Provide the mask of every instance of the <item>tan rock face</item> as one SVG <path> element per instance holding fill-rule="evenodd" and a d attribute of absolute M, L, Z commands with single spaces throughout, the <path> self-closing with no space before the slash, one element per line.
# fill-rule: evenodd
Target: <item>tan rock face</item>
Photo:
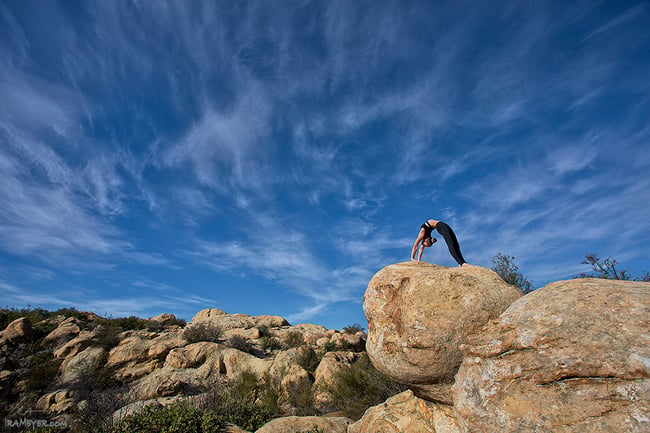
<path fill-rule="evenodd" d="M 199 311 L 192 319 L 191 324 L 195 325 L 201 322 L 208 322 L 224 331 L 237 328 L 249 329 L 255 327 L 275 327 L 288 326 L 289 324 L 284 318 L 277 316 L 261 315 L 263 316 L 251 316 L 244 314 L 228 314 L 221 310 L 212 308 Z"/>
<path fill-rule="evenodd" d="M 382 404 L 369 408 L 361 419 L 349 427 L 348 433 L 460 433 L 460 429 L 454 415 L 453 407 L 434 403 L 418 398 L 410 391 L 406 391 L 390 398 Z"/>
<path fill-rule="evenodd" d="M 500 317 L 469 338 L 464 348 L 465 357 L 454 384 L 454 404 L 465 432 L 484 431 L 517 432 L 539 431 L 550 432 L 650 432 L 650 283 L 588 279 L 577 279 L 549 284 L 517 301 Z"/>
<path fill-rule="evenodd" d="M 328 433 L 347 433 L 348 426 L 351 422 L 351 419 L 340 417 L 327 417 L 307 416 L 303 417 L 295 416 L 290 416 L 273 420 L 266 424 L 256 431 L 256 433 L 292 433 L 308 431 L 313 431 L 314 426 Z"/>
<path fill-rule="evenodd" d="M 333 399 L 328 387 L 333 383 L 335 375 L 343 369 L 352 365 L 360 356 L 358 353 L 350 352 L 328 352 L 323 357 L 314 373 L 314 406 L 322 413 L 328 412 L 334 410 L 337 406 Z"/>
<path fill-rule="evenodd" d="M 459 348 L 467 336 L 501 313 L 513 302 L 523 295 L 516 287 L 507 284 L 493 271 L 479 267 L 448 268 L 426 263 L 407 262 L 388 266 L 378 272 L 370 282 L 364 297 L 363 308 L 369 323 L 368 339 L 366 345 L 367 352 L 376 368 L 390 377 L 409 386 L 417 387 L 420 391 L 428 385 L 451 382 L 462 360 L 462 353 Z"/>
<path fill-rule="evenodd" d="M 60 367 L 61 381 L 65 383 L 72 382 L 86 375 L 92 375 L 101 365 L 101 363 L 105 355 L 105 349 L 98 347 L 89 347 L 75 355 L 64 360 Z"/>
<path fill-rule="evenodd" d="M 0 340 L 2 340 L 13 344 L 28 341 L 34 334 L 34 332 L 30 321 L 26 317 L 22 317 L 15 320 L 10 323 L 9 324 L 4 331 L 0 332 Z"/>
<path fill-rule="evenodd" d="M 81 331 L 81 322 L 74 318 L 70 318 L 63 321 L 51 332 L 44 338 L 42 344 L 46 346 L 48 345 L 55 344 L 58 342 L 67 342 L 71 340 L 77 336 Z"/>

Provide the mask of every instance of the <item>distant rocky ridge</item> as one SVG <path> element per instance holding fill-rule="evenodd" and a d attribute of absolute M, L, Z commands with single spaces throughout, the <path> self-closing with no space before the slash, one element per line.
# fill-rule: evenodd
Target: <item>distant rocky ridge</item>
<path fill-rule="evenodd" d="M 364 298 L 364 308 L 369 324 L 368 332 L 342 332 L 308 324 L 291 326 L 283 317 L 229 314 L 217 309 L 200 310 L 188 325 L 180 325 L 171 314 L 148 319 L 153 326 L 112 335 L 104 325 L 91 326 L 92 318 L 56 317 L 45 325 L 18 318 L 0 333 L 0 392 L 4 401 L 17 386 L 16 350 L 35 344 L 50 347 L 56 362 L 56 388 L 38 398 L 38 406 L 64 418 L 90 402 L 79 399 L 78 389 L 71 385 L 93 375 L 126 383 L 124 405 L 112 414 L 116 421 L 145 407 L 170 405 L 180 400 L 202 399 L 213 386 L 250 374 L 278 384 L 278 398 L 287 417 L 278 418 L 258 429 L 258 433 L 311 431 L 315 426 L 326 433 L 364 433 L 621 432 L 649 432 L 650 424 L 650 283 L 583 278 L 553 283 L 524 296 L 516 288 L 503 282 L 493 271 L 479 267 L 450 268 L 416 262 L 393 264 L 379 271 L 370 282 Z M 337 373 L 365 355 L 365 349 L 377 369 L 410 388 L 367 410 L 360 419 L 351 419 L 333 411 L 337 406 L 327 385 Z M 307 390 L 321 416 L 299 416 L 295 395 Z M 211 341 L 204 341 L 210 330 L 218 329 Z M 309 368 L 303 361 L 316 352 Z M 45 328 L 48 335 L 37 335 Z M 234 425 L 232 431 L 244 431 Z"/>

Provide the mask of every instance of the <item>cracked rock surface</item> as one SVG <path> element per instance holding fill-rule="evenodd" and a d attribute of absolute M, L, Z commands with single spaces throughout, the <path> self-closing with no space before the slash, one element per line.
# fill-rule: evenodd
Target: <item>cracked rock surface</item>
<path fill-rule="evenodd" d="M 464 358 L 453 387 L 454 406 L 464 432 L 498 431 L 503 432 L 650 432 L 650 283 L 593 279 L 575 279 L 550 284 L 516 301 L 500 317 L 469 337 L 462 347 Z"/>

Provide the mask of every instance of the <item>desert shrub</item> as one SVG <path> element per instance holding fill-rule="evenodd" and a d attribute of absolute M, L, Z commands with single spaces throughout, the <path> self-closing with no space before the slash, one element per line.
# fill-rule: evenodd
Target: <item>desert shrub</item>
<path fill-rule="evenodd" d="M 337 351 L 338 347 L 336 343 L 331 341 L 328 341 L 323 347 L 323 352 L 325 353 L 330 352 Z"/>
<path fill-rule="evenodd" d="M 355 334 L 358 332 L 363 332 L 366 330 L 359 324 L 356 323 L 352 325 L 349 325 L 343 328 L 343 332 L 349 334 Z"/>
<path fill-rule="evenodd" d="M 295 415 L 300 416 L 309 416 L 317 414 L 314 405 L 314 396 L 311 384 L 301 383 L 300 385 L 292 386 L 289 393 L 289 400 L 288 402 L 296 411 Z"/>
<path fill-rule="evenodd" d="M 222 337 L 222 330 L 218 327 L 214 325 L 207 323 L 198 323 L 198 324 L 190 326 L 184 329 L 183 336 L 189 343 L 195 343 L 203 341 L 212 342 L 219 342 Z"/>
<path fill-rule="evenodd" d="M 25 391 L 35 393 L 41 395 L 47 393 L 55 384 L 58 371 L 63 360 L 55 358 L 51 351 L 46 350 L 37 353 L 27 358 L 28 365 L 26 373 L 24 377 L 24 383 Z"/>
<path fill-rule="evenodd" d="M 111 323 L 106 323 L 101 325 L 97 325 L 94 329 L 95 333 L 95 345 L 104 348 L 106 351 L 110 351 L 110 349 L 118 345 L 120 341 L 119 336 L 123 329 Z"/>
<path fill-rule="evenodd" d="M 73 317 L 82 320 L 87 320 L 87 315 L 72 308 L 64 308 L 54 311 L 49 311 L 42 308 L 33 308 L 29 307 L 21 309 L 11 308 L 0 310 L 0 330 L 5 329 L 7 325 L 18 318 L 25 317 L 33 324 L 61 315 L 65 316 L 66 318 Z"/>
<path fill-rule="evenodd" d="M 502 254 L 501 252 L 491 259 L 493 265 L 492 269 L 507 283 L 517 287 L 525 294 L 529 293 L 534 290 L 532 282 L 528 280 L 524 274 L 520 272 L 518 267 L 514 262 L 515 257 Z"/>
<path fill-rule="evenodd" d="M 262 325 L 258 327 L 258 330 L 260 334 L 260 337 L 262 337 L 270 335 L 270 330 L 269 326 L 265 325 Z"/>
<path fill-rule="evenodd" d="M 627 270 L 623 270 L 617 269 L 618 262 L 615 258 L 609 257 L 602 259 L 595 253 L 587 253 L 585 259 L 580 263 L 591 265 L 593 273 L 581 273 L 578 278 L 585 278 L 589 277 L 596 278 L 622 280 L 629 280 L 650 282 L 650 272 L 646 271 L 639 277 L 632 277 Z"/>
<path fill-rule="evenodd" d="M 25 317 L 33 324 L 51 317 L 51 313 L 46 310 L 40 308 L 32 309 L 28 308 L 24 309 L 17 309 L 13 308 L 11 309 L 6 309 L 0 310 L 0 331 L 5 329 L 11 322 L 20 318 Z"/>
<path fill-rule="evenodd" d="M 248 342 L 246 338 L 240 335 L 233 335 L 228 341 L 228 346 L 235 349 L 239 350 L 243 352 L 249 353 L 253 350 L 253 346 Z"/>
<path fill-rule="evenodd" d="M 176 404 L 161 408 L 146 408 L 139 412 L 126 417 L 117 424 L 111 431 L 117 433 L 146 433 L 150 432 L 169 433 L 217 433 L 225 431 L 226 424 L 213 412 L 199 409 L 180 404 Z"/>
<path fill-rule="evenodd" d="M 282 342 L 275 337 L 268 335 L 263 335 L 259 340 L 260 347 L 265 351 L 278 350 L 283 348 Z"/>
<path fill-rule="evenodd" d="M 306 347 L 299 351 L 297 360 L 299 365 L 306 371 L 310 373 L 314 373 L 319 364 L 321 359 L 317 354 L 312 348 Z"/>
<path fill-rule="evenodd" d="M 113 418 L 113 414 L 119 409 L 131 402 L 128 397 L 128 388 L 125 386 L 117 386 L 102 390 L 90 388 L 84 389 L 81 386 L 76 388 L 76 399 L 84 402 L 76 406 L 73 412 L 73 420 L 72 431 L 76 433 L 108 433 L 114 428 Z"/>
<path fill-rule="evenodd" d="M 221 422 L 234 424 L 248 431 L 255 431 L 272 419 L 282 416 L 279 406 L 280 394 L 278 389 L 267 376 L 262 382 L 253 372 L 244 371 L 237 379 L 217 390 L 215 397 L 209 406 Z"/>
<path fill-rule="evenodd" d="M 298 331 L 293 330 L 295 331 L 289 331 L 285 336 L 285 342 L 289 348 L 298 347 L 299 347 L 303 345 L 305 343 L 303 334 Z"/>
<path fill-rule="evenodd" d="M 114 318 L 104 318 L 100 320 L 100 323 L 114 327 L 122 329 L 123 331 L 130 330 L 140 330 L 147 329 L 151 325 L 149 320 L 139 318 L 135 316 L 128 316 L 130 317 Z"/>
<path fill-rule="evenodd" d="M 359 419 L 368 408 L 385 401 L 389 397 L 407 389 L 376 370 L 365 352 L 358 360 L 348 367 L 342 368 L 335 374 L 327 388 L 332 397 L 332 401 L 337 405 L 344 415 L 354 419 Z"/>

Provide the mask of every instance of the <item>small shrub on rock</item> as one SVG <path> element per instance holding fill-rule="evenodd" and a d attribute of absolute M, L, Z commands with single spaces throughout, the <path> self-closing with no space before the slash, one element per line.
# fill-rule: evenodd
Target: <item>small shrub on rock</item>
<path fill-rule="evenodd" d="M 125 417 L 110 431 L 114 433 L 135 433 L 154 432 L 177 433 L 219 433 L 225 430 L 226 425 L 214 412 L 188 407 L 185 405 L 178 404 L 160 408 L 146 408 L 139 412 Z"/>
<path fill-rule="evenodd" d="M 356 323 L 352 325 L 349 325 L 343 328 L 343 332 L 347 334 L 355 334 L 358 332 L 365 332 L 365 329 L 359 324 Z"/>
<path fill-rule="evenodd" d="M 198 323 L 200 324 L 193 325 L 186 328 L 183 333 L 183 337 L 190 343 L 195 343 L 203 341 L 212 342 L 219 342 L 222 337 L 222 330 L 218 327 L 214 325 L 206 323 Z"/>
<path fill-rule="evenodd" d="M 253 350 L 253 346 L 248 342 L 246 338 L 240 335 L 234 335 L 229 339 L 228 344 L 230 347 L 239 350 L 243 352 L 249 353 Z"/>
<path fill-rule="evenodd" d="M 319 364 L 321 359 L 318 355 L 313 349 L 308 347 L 303 347 L 298 354 L 298 364 L 306 371 L 310 373 L 314 373 Z"/>
<path fill-rule="evenodd" d="M 341 369 L 334 376 L 327 389 L 332 396 L 332 401 L 336 403 L 344 416 L 358 420 L 369 407 L 382 403 L 390 397 L 403 391 L 407 388 L 394 381 L 375 369 L 365 352 L 359 359 L 350 366 Z"/>
<path fill-rule="evenodd" d="M 62 360 L 54 357 L 52 351 L 42 351 L 32 356 L 28 360 L 28 367 L 24 381 L 25 391 L 35 393 L 41 395 L 45 393 L 53 387 L 56 383 L 56 379 Z"/>
<path fill-rule="evenodd" d="M 259 339 L 259 343 L 262 350 L 266 351 L 279 350 L 283 348 L 282 342 L 275 337 L 269 335 L 265 335 Z"/>
<path fill-rule="evenodd" d="M 247 431 L 255 431 L 268 422 L 283 415 L 279 409 L 280 392 L 268 378 L 261 380 L 252 372 L 244 371 L 237 379 L 226 385 L 219 387 L 215 392 L 212 399 L 206 403 L 205 408 L 210 408 L 221 422 L 237 425 Z"/>

